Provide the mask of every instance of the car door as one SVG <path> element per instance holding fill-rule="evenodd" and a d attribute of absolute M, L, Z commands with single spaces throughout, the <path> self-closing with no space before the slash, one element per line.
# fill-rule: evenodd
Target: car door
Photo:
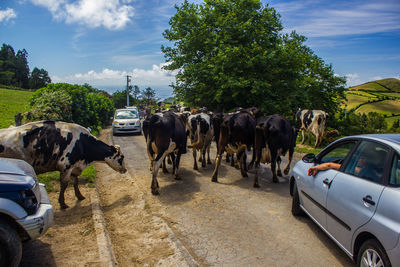
<path fill-rule="evenodd" d="M 305 175 L 300 188 L 300 192 L 303 206 L 309 214 L 315 220 L 324 228 L 326 228 L 326 199 L 330 183 L 339 171 L 332 169 L 318 172 L 315 176 L 309 176 Z M 357 142 L 353 140 L 340 143 L 332 147 L 329 147 L 318 155 L 318 164 L 322 163 L 331 162 L 341 163 L 350 152 Z"/>
<path fill-rule="evenodd" d="M 327 230 L 346 250 L 350 251 L 352 235 L 355 230 L 370 220 L 375 212 L 378 201 L 384 188 L 383 183 L 384 175 L 387 175 L 388 164 L 387 160 L 390 149 L 382 144 L 376 142 L 364 140 L 360 143 L 347 161 L 346 166 L 343 167 L 343 172 L 339 172 L 331 183 L 328 191 L 326 208 L 327 210 Z"/>

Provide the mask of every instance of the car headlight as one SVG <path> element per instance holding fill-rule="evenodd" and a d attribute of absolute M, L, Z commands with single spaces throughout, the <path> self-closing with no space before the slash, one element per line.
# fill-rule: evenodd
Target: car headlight
<path fill-rule="evenodd" d="M 20 203 L 21 205 L 26 211 L 29 215 L 35 213 L 38 205 L 36 197 L 33 192 L 32 190 L 23 190 L 25 191 L 20 191 Z"/>
<path fill-rule="evenodd" d="M 118 121 L 115 121 L 112 123 L 117 124 L 118 124 Z"/>

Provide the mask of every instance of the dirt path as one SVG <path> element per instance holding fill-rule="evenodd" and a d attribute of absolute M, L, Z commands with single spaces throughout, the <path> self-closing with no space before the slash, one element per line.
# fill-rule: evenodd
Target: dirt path
<path fill-rule="evenodd" d="M 197 171 L 192 170 L 193 162 L 191 152 L 183 155 L 180 169 L 181 181 L 175 181 L 171 174 L 159 173 L 160 196 L 152 196 L 150 192 L 150 179 L 149 165 L 143 136 L 118 136 L 113 138 L 114 142 L 120 145 L 125 155 L 129 174 L 103 184 L 101 196 L 104 201 L 106 218 L 110 225 L 111 237 L 120 266 L 129 266 L 132 262 L 141 265 L 159 263 L 161 260 L 175 255 L 169 243 L 163 242 L 163 236 L 168 235 L 162 230 L 151 232 L 158 224 L 151 220 L 151 216 L 159 217 L 166 221 L 175 234 L 196 261 L 202 266 L 291 266 L 295 265 L 316 266 L 352 266 L 350 259 L 308 218 L 294 218 L 290 213 L 291 199 L 289 193 L 288 177 L 280 178 L 280 184 L 271 183 L 270 167 L 264 167 L 261 174 L 260 189 L 253 189 L 253 174 L 247 179 L 241 178 L 240 172 L 225 163 L 221 165 L 219 184 L 214 184 L 210 180 L 214 165 L 210 165 Z M 215 147 L 212 152 L 212 158 L 215 157 Z M 142 222 L 137 220 L 143 215 Z M 133 240 L 139 237 L 139 242 Z M 140 245 L 143 240 L 145 245 Z"/>

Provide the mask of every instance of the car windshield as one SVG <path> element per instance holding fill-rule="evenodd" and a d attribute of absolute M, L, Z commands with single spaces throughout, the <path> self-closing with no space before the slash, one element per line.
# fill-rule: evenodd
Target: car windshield
<path fill-rule="evenodd" d="M 138 117 L 138 116 L 135 110 L 119 110 L 121 111 L 116 111 L 115 119 L 137 119 Z"/>

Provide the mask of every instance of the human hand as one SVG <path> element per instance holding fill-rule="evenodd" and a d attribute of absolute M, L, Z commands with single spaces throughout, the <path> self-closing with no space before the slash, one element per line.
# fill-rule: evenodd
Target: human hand
<path fill-rule="evenodd" d="M 318 171 L 317 167 L 312 167 L 308 169 L 308 176 L 315 176 L 318 172 Z"/>

